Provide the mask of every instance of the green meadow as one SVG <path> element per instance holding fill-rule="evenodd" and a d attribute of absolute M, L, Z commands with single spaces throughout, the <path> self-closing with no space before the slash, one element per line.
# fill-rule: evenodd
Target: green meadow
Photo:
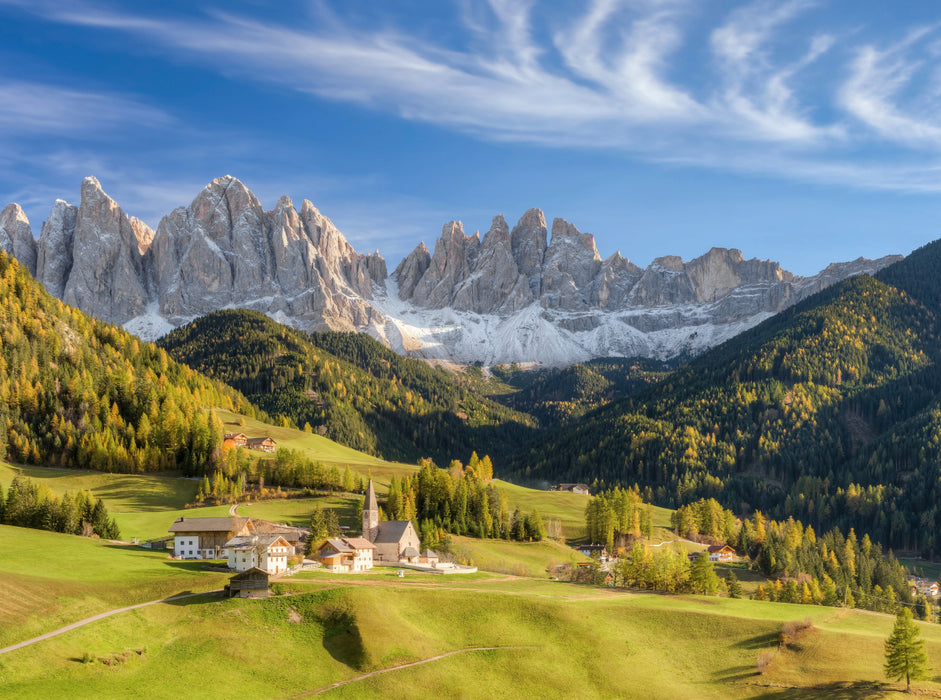
<path fill-rule="evenodd" d="M 115 545 L 99 540 L 16 527 L 0 526 L 0 535 L 5 543 L 0 570 L 0 647 L 40 634 L 89 616 L 112 609 L 187 592 L 194 592 L 221 587 L 228 578 L 225 574 L 206 572 L 201 562 L 172 562 L 165 553 L 151 552 L 140 548 Z"/>
<path fill-rule="evenodd" d="M 204 596 L 128 611 L 0 656 L 0 697 L 31 698 L 72 697 L 223 698 L 237 689 L 241 697 L 304 697 L 337 682 L 344 684 L 324 693 L 325 698 L 522 698 L 575 697 L 690 698 L 891 697 L 900 686 L 882 679 L 882 645 L 894 618 L 862 611 L 714 598 L 633 593 L 487 573 L 468 577 L 410 574 L 401 579 L 382 571 L 366 576 L 333 576 L 319 572 L 278 584 L 287 594 L 256 601 Z M 61 575 L 41 570 L 31 553 L 38 547 L 60 558 L 68 548 L 69 585 L 104 605 L 125 604 L 179 590 L 204 590 L 219 584 L 213 574 L 197 569 L 171 567 L 153 555 L 63 535 L 32 533 L 22 542 L 6 529 L 2 533 L 15 545 L 10 567 L 18 577 L 42 576 L 32 594 L 60 606 Z M 24 629 L 19 625 L 37 612 L 12 618 L 7 604 L 3 643 L 13 643 L 45 629 Z M 920 624 L 933 663 L 941 659 L 941 626 Z M 786 623 L 808 620 L 813 626 L 780 645 Z M 23 600 L 23 585 L 8 585 L 4 599 Z M 917 683 L 924 692 L 941 693 L 939 678 Z M 71 608 L 74 620 L 95 610 Z M 56 626 L 47 619 L 38 628 Z"/>
<path fill-rule="evenodd" d="M 215 409 L 215 413 L 223 422 L 226 432 L 241 432 L 250 437 L 259 437 L 268 436 L 275 440 L 278 446 L 300 452 L 312 460 L 322 462 L 329 467 L 335 465 L 342 470 L 349 466 L 352 471 L 366 479 L 372 477 L 377 486 L 381 485 L 386 490 L 393 476 L 401 477 L 418 471 L 418 466 L 392 462 L 387 462 L 336 443 L 322 436 L 290 428 L 278 427 L 221 409 Z"/>

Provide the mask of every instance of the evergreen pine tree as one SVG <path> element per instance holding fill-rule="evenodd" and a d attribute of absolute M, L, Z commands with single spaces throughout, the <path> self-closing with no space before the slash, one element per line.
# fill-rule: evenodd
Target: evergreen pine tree
<path fill-rule="evenodd" d="M 906 689 L 910 691 L 911 681 L 926 677 L 928 660 L 924 640 L 920 638 L 920 631 L 914 621 L 911 610 L 907 607 L 903 607 L 898 614 L 892 633 L 885 642 L 885 659 L 884 672 L 888 678 L 896 680 L 906 679 Z"/>
<path fill-rule="evenodd" d="M 729 598 L 737 599 L 742 597 L 742 588 L 740 583 L 735 575 L 734 571 L 730 570 L 725 580 Z"/>

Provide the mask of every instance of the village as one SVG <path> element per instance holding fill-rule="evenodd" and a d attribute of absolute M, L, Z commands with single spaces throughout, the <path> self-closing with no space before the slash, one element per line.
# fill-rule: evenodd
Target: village
<path fill-rule="evenodd" d="M 305 558 L 310 532 L 304 529 L 257 519 L 241 517 L 233 513 L 226 517 L 179 518 L 168 528 L 173 538 L 172 557 L 179 559 L 225 560 L 228 569 L 236 572 L 226 589 L 229 597 L 267 597 L 271 579 L 289 575 L 303 569 L 323 569 L 332 573 L 365 573 L 377 566 L 395 567 L 400 576 L 403 569 L 442 574 L 463 574 L 477 572 L 476 567 L 461 565 L 441 560 L 437 553 L 427 548 L 422 552 L 419 537 L 411 521 L 380 521 L 380 513 L 372 480 L 369 480 L 362 516 L 362 536 L 331 537 L 311 547 L 313 559 Z"/>

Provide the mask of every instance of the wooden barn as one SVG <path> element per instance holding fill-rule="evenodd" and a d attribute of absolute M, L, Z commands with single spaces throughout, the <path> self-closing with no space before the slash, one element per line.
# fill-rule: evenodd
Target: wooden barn
<path fill-rule="evenodd" d="M 229 583 L 225 588 L 226 596 L 232 598 L 265 598 L 269 596 L 269 575 L 266 571 L 257 568 L 253 568 L 235 575 L 231 578 Z"/>

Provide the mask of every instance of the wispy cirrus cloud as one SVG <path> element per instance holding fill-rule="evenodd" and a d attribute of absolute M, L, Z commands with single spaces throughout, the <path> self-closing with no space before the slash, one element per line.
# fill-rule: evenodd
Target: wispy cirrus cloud
<path fill-rule="evenodd" d="M 8 136 L 14 133 L 63 133 L 97 129 L 105 133 L 110 129 L 126 127 L 162 127 L 173 123 L 173 118 L 163 110 L 125 96 L 102 92 L 82 91 L 50 84 L 18 80 L 5 80 L 0 77 L 0 133 Z"/>
<path fill-rule="evenodd" d="M 938 116 L 941 108 L 941 95 L 929 85 L 929 90 L 917 92 L 913 98 L 909 93 L 920 74 L 930 73 L 936 65 L 936 57 L 919 50 L 932 38 L 936 38 L 939 25 L 916 28 L 900 41 L 881 49 L 871 44 L 858 48 L 850 69 L 850 74 L 838 95 L 844 108 L 883 140 L 909 145 L 941 147 L 941 120 Z"/>
<path fill-rule="evenodd" d="M 566 11 L 530 0 L 493 0 L 463 3 L 455 13 L 472 41 L 456 42 L 427 36 L 405 22 L 368 25 L 330 9 L 321 10 L 322 21 L 284 23 L 243 13 L 212 11 L 185 18 L 94 1 L 64 5 L 46 0 L 0 0 L 53 21 L 135 35 L 146 48 L 215 67 L 216 71 L 336 101 L 354 103 L 491 140 L 507 140 L 556 147 L 617 149 L 644 158 L 858 187 L 918 191 L 930 187 L 939 165 L 937 152 L 923 152 L 923 147 L 941 145 L 938 80 L 930 77 L 938 26 L 917 27 L 892 44 L 864 39 L 857 27 L 824 26 L 839 19 L 831 13 L 810 32 L 793 30 L 796 24 L 819 13 L 823 4 L 814 0 L 761 0 L 707 8 L 692 0 L 594 0 Z M 859 156 L 879 149 L 878 162 Z"/>

